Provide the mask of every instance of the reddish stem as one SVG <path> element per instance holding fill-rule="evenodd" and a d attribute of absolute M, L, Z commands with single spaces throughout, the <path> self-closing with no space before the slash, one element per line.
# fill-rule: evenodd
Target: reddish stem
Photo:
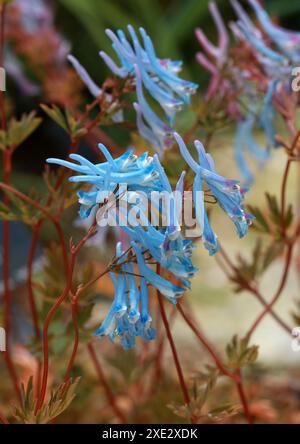
<path fill-rule="evenodd" d="M 48 377 L 49 369 L 49 355 L 48 332 L 49 326 L 52 318 L 71 290 L 73 277 L 73 273 L 75 264 L 75 255 L 72 255 L 66 285 L 64 290 L 60 296 L 56 301 L 49 311 L 45 320 L 43 330 L 43 370 L 41 388 L 40 394 L 36 409 L 38 411 L 43 405 L 45 398 L 46 394 Z"/>
<path fill-rule="evenodd" d="M 160 311 L 163 322 L 171 349 L 176 369 L 183 396 L 184 401 L 187 406 L 191 405 L 190 404 L 190 399 L 186 383 L 183 374 L 175 344 L 172 335 L 166 314 L 161 293 L 157 289 L 157 294 Z M 157 265 L 157 273 L 160 274 L 160 267 L 161 266 Z"/>
<path fill-rule="evenodd" d="M 91 342 L 87 345 L 87 346 L 92 360 L 94 364 L 99 380 L 105 392 L 108 401 L 112 409 L 119 420 L 122 424 L 126 424 L 127 422 L 125 416 L 121 410 L 119 408 L 115 400 L 115 397 L 108 383 L 107 382 L 99 360 L 96 354 L 93 346 Z"/>
<path fill-rule="evenodd" d="M 40 395 L 36 407 L 36 412 L 42 407 L 45 399 L 47 387 L 49 368 L 49 353 L 48 332 L 50 323 L 53 317 L 65 299 L 72 290 L 73 276 L 77 255 L 81 249 L 85 244 L 90 237 L 94 234 L 95 230 L 95 223 L 89 230 L 87 234 L 84 237 L 76 246 L 71 243 L 70 249 L 71 251 L 71 256 L 70 265 L 68 265 L 67 281 L 65 288 L 59 297 L 49 311 L 44 322 L 43 333 L 43 356 L 44 362 L 43 367 L 43 371 Z"/>
<path fill-rule="evenodd" d="M 157 387 L 157 381 L 161 378 L 162 368 L 163 354 L 165 346 L 165 342 L 166 338 L 165 334 L 162 334 L 160 339 L 158 343 L 155 360 L 154 370 L 153 375 L 153 382 L 152 386 L 153 388 Z M 171 327 L 176 315 L 176 310 L 173 310 L 171 314 L 168 321 L 169 326 Z M 160 307 L 158 306 L 158 307 L 160 311 Z"/>
<path fill-rule="evenodd" d="M 0 423 L 7 425 L 9 424 L 9 422 L 5 415 L 1 412 L 0 413 Z"/>
<path fill-rule="evenodd" d="M 78 312 L 77 300 L 75 296 L 74 300 L 72 300 L 71 305 L 72 314 L 72 318 L 74 333 L 74 340 L 72 353 L 69 362 L 65 376 L 64 381 L 66 383 L 69 381 L 76 357 L 78 349 L 79 343 L 79 332 L 77 316 Z"/>
<path fill-rule="evenodd" d="M 242 280 L 242 276 L 241 278 L 240 285 L 243 285 L 243 288 L 253 294 L 263 307 L 266 307 L 268 304 L 261 294 L 258 289 L 252 286 L 246 281 Z M 291 329 L 273 310 L 270 310 L 269 313 L 278 324 L 290 335 Z M 220 248 L 220 252 L 225 262 L 229 267 L 233 271 L 239 275 L 239 271 L 233 264 L 226 253 L 223 247 Z M 221 261 L 220 262 L 216 255 L 216 260 L 218 264 L 223 271 L 226 276 L 230 279 L 229 273 L 223 265 Z"/>
<path fill-rule="evenodd" d="M 18 376 L 11 356 L 10 343 L 10 327 L 11 305 L 10 276 L 10 221 L 3 221 L 2 228 L 3 226 L 3 284 L 4 288 L 3 297 L 3 321 L 7 339 L 6 350 L 4 354 L 5 361 L 19 401 L 21 402 L 21 394 L 18 380 Z M 3 182 L 8 185 L 10 184 L 11 171 L 12 151 L 7 147 L 3 152 Z M 4 33 L 6 6 L 4 3 L 1 7 L 0 24 L 0 66 L 3 67 L 4 63 Z M 0 91 L 0 96 L 1 130 L 6 131 L 7 127 L 5 107 L 4 92 Z M 9 199 L 7 195 L 5 195 L 3 201 L 5 205 L 9 205 Z"/>
<path fill-rule="evenodd" d="M 267 304 L 265 308 L 257 318 L 254 322 L 247 334 L 250 337 L 256 329 L 266 315 L 267 315 L 279 298 L 285 286 L 288 277 L 294 244 L 290 243 L 288 246 L 287 254 L 283 273 L 278 289 L 270 302 L 270 303 Z"/>
<path fill-rule="evenodd" d="M 245 393 L 241 372 L 240 368 L 239 370 L 238 368 L 237 373 L 239 381 L 236 382 L 236 385 L 240 399 L 242 403 L 245 416 L 246 417 L 249 424 L 253 424 L 253 418 L 250 412 L 250 410 L 248 404 L 247 397 Z"/>
<path fill-rule="evenodd" d="M 223 363 L 221 359 L 220 359 L 210 343 L 209 342 L 204 335 L 185 312 L 182 307 L 180 303 L 177 303 L 177 308 L 183 318 L 187 324 L 191 329 L 211 356 L 221 373 L 229 377 L 234 380 L 236 379 L 234 375 L 235 374 L 230 373 Z"/>
<path fill-rule="evenodd" d="M 205 336 L 198 328 L 190 318 L 184 311 L 179 303 L 177 303 L 177 307 L 179 311 L 183 318 L 205 348 L 208 351 L 221 373 L 233 380 L 237 388 L 239 396 L 241 400 L 243 407 L 245 416 L 250 424 L 252 423 L 252 419 L 249 411 L 247 399 L 244 391 L 241 376 L 240 370 L 237 370 L 236 373 L 230 373 L 221 360 Z"/>
<path fill-rule="evenodd" d="M 37 246 L 38 242 L 40 229 L 41 225 L 41 220 L 36 225 L 33 230 L 31 244 L 28 257 L 28 263 L 27 267 L 28 271 L 27 285 L 29 302 L 33 324 L 37 341 L 39 342 L 41 338 L 40 328 L 39 327 L 38 314 L 34 295 L 33 284 L 33 265 Z"/>

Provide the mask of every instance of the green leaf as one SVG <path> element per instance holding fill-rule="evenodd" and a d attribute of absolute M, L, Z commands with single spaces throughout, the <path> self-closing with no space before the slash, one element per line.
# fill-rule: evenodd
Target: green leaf
<path fill-rule="evenodd" d="M 226 348 L 226 352 L 228 360 L 228 367 L 236 369 L 239 369 L 253 363 L 257 360 L 259 347 L 257 345 L 249 346 L 249 338 L 245 337 L 239 340 L 237 335 L 234 335 L 231 341 Z"/>
<path fill-rule="evenodd" d="M 0 130 L 0 149 L 4 150 L 7 149 L 15 150 L 19 146 L 35 131 L 42 121 L 41 118 L 36 117 L 36 113 L 33 111 L 28 114 L 23 114 L 19 120 L 13 118 L 9 121 L 7 130 Z"/>
<path fill-rule="evenodd" d="M 76 119 L 67 108 L 64 113 L 59 107 L 54 104 L 51 106 L 44 104 L 39 105 L 47 115 L 53 120 L 73 138 L 79 138 L 84 136 L 88 131 L 82 126 L 80 121 L 76 120 Z"/>
<path fill-rule="evenodd" d="M 266 219 L 261 211 L 258 207 L 253 207 L 255 206 L 248 205 L 249 212 L 256 218 L 253 223 L 253 227 L 258 231 L 265 233 L 270 233 L 270 228 L 268 223 Z"/>
<path fill-rule="evenodd" d="M 75 396 L 75 392 L 80 379 L 71 380 L 66 384 L 61 384 L 56 390 L 52 391 L 49 401 L 45 403 L 41 409 L 36 414 L 36 403 L 37 401 L 34 395 L 33 388 L 33 377 L 30 377 L 26 389 L 23 383 L 21 387 L 22 404 L 21 407 L 16 408 L 14 415 L 18 422 L 22 424 L 47 424 L 56 418 L 68 408 Z"/>
<path fill-rule="evenodd" d="M 284 247 L 284 243 L 282 242 L 277 242 L 270 244 L 268 248 L 266 250 L 263 257 L 262 267 L 262 271 L 264 271 L 283 253 Z"/>
<path fill-rule="evenodd" d="M 281 221 L 281 217 L 279 207 L 276 196 L 273 196 L 267 192 L 265 193 L 269 210 L 271 219 L 274 223 L 275 225 L 279 226 Z"/>
<path fill-rule="evenodd" d="M 49 106 L 45 104 L 40 104 L 40 106 L 46 114 L 68 133 L 69 133 L 69 130 L 67 122 L 65 116 L 59 107 L 54 104 L 51 106 Z"/>

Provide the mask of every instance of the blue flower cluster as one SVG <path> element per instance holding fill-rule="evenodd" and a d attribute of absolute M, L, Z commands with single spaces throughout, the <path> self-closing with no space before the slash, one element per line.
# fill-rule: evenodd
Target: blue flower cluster
<path fill-rule="evenodd" d="M 190 103 L 190 96 L 197 90 L 197 84 L 182 79 L 177 75 L 181 68 L 182 62 L 173 60 L 157 58 L 152 41 L 143 28 L 139 29 L 143 43 L 143 47 L 133 27 L 129 24 L 128 29 L 133 44 L 130 44 L 123 31 L 119 30 L 115 33 L 109 29 L 105 31 L 111 41 L 120 63 L 120 67 L 104 52 L 100 51 L 100 56 L 115 75 L 121 78 L 131 77 L 135 83 L 137 102 L 133 104 L 137 115 L 137 125 L 140 135 L 148 141 L 161 156 L 165 149 L 169 148 L 173 141 L 172 137 L 174 119 L 177 112 L 181 110 L 183 106 Z M 92 94 L 96 97 L 103 92 L 90 77 L 85 69 L 73 56 L 69 56 L 69 60 Z M 160 117 L 160 111 L 156 112 L 150 105 L 145 97 L 144 90 L 156 101 L 166 117 L 166 120 Z"/>
<path fill-rule="evenodd" d="M 92 192 L 79 192 L 80 214 L 82 218 L 88 217 L 96 206 L 103 204 L 112 192 L 117 198 L 127 199 L 128 195 L 122 195 L 122 185 L 126 184 L 128 192 L 144 193 L 149 196 L 150 191 L 169 192 L 173 203 L 168 226 L 163 228 L 156 228 L 146 221 L 147 213 L 139 206 L 139 217 L 143 224 L 137 226 L 129 220 L 129 224 L 122 227 L 131 239 L 131 248 L 126 252 L 122 251 L 122 245 L 118 242 L 116 254 L 117 259 L 111 277 L 115 286 L 115 298 L 111 308 L 103 323 L 95 335 L 106 335 L 113 340 L 116 336 L 120 337 L 122 346 L 126 348 L 133 347 L 137 336 L 141 336 L 148 340 L 155 338 L 155 331 L 151 325 L 151 317 L 148 310 L 148 285 L 150 284 L 157 289 L 172 303 L 190 287 L 190 280 L 197 270 L 192 264 L 191 255 L 193 247 L 192 242 L 183 238 L 177 219 L 177 215 L 180 207 L 173 196 L 171 186 L 157 155 L 152 158 L 146 152 L 138 158 L 131 149 L 117 159 L 113 159 L 109 152 L 101 143 L 99 147 L 106 158 L 107 162 L 95 165 L 80 155 L 70 154 L 71 159 L 80 162 L 78 164 L 58 159 L 48 159 L 48 163 L 54 163 L 71 169 L 82 174 L 69 178 L 73 182 L 84 182 L 92 185 Z M 148 263 L 149 257 L 179 279 L 180 285 L 175 285 L 152 270 Z M 178 182 L 176 190 L 183 193 L 184 172 Z M 133 212 L 129 210 L 127 217 Z M 139 269 L 135 275 L 135 268 Z"/>
<path fill-rule="evenodd" d="M 262 106 L 258 106 L 257 87 L 248 82 L 248 102 L 249 111 L 245 118 L 238 123 L 235 147 L 237 161 L 248 185 L 252 182 L 253 176 L 247 164 L 244 154 L 246 150 L 261 163 L 268 159 L 270 152 L 270 148 L 279 146 L 275 138 L 276 132 L 274 120 L 276 113 L 273 104 L 275 95 L 283 91 L 291 93 L 291 75 L 293 67 L 300 62 L 300 33 L 289 31 L 275 25 L 257 0 L 248 0 L 257 17 L 260 27 L 256 26 L 237 0 L 231 0 L 232 5 L 235 10 L 239 20 L 231 26 L 236 38 L 250 47 L 261 71 L 262 77 L 258 80 L 264 96 Z M 267 143 L 266 150 L 262 150 L 254 140 L 253 131 L 256 126 L 260 127 L 265 134 Z M 245 72 L 239 74 L 241 78 L 251 79 L 251 75 Z"/>
<path fill-rule="evenodd" d="M 168 59 L 158 59 L 151 39 L 143 28 L 139 29 L 143 44 L 141 45 L 140 40 L 132 26 L 129 24 L 128 29 L 133 44 L 130 44 L 122 30 L 118 30 L 116 34 L 110 30 L 105 31 L 112 42 L 113 47 L 121 65 L 120 68 L 103 50 L 99 53 L 113 73 L 118 76 L 124 78 L 128 76 L 133 76 L 136 83 L 136 90 L 138 102 L 135 106 L 137 114 L 137 124 L 141 135 L 157 149 L 160 153 L 171 144 L 170 135 L 175 115 L 186 104 L 190 104 L 190 95 L 195 92 L 197 88 L 196 84 L 179 78 L 177 74 L 180 71 L 182 62 L 178 61 L 174 62 Z M 155 113 L 146 100 L 143 91 L 143 87 L 159 104 L 163 110 L 168 120 L 167 124 Z"/>
<path fill-rule="evenodd" d="M 69 162 L 64 160 L 49 158 L 48 162 L 72 169 L 80 174 L 69 178 L 73 182 L 81 182 L 91 185 L 91 191 L 79 192 L 80 216 L 85 219 L 98 207 L 101 214 L 103 204 L 108 203 L 111 195 L 128 204 L 130 209 L 126 213 L 127 224 L 122 224 L 124 206 L 119 205 L 117 213 L 120 226 L 130 238 L 130 247 L 124 250 L 121 243 L 117 243 L 115 259 L 110 273 L 115 289 L 115 296 L 111 308 L 95 335 L 105 335 L 112 340 L 119 338 L 124 349 L 134 347 L 136 336 L 149 340 L 154 339 L 155 333 L 149 311 L 148 286 L 153 286 L 172 303 L 176 304 L 177 300 L 191 285 L 191 280 L 198 269 L 192 263 L 191 257 L 194 246 L 192 241 L 184 238 L 181 228 L 182 199 L 176 196 L 183 196 L 185 171 L 182 173 L 174 191 L 156 153 L 152 158 L 146 153 L 138 157 L 130 149 L 118 158 L 114 159 L 104 145 L 99 143 L 99 147 L 107 161 L 96 165 L 78 154 L 71 154 L 70 158 L 78 163 Z M 247 233 L 250 216 L 245 213 L 243 206 L 243 193 L 237 181 L 226 179 L 216 173 L 213 161 L 200 142 L 194 142 L 199 156 L 198 164 L 192 157 L 180 136 L 175 132 L 175 137 L 181 152 L 189 167 L 195 172 L 194 189 L 194 205 L 199 223 L 202 228 L 204 245 L 212 255 L 218 250 L 217 238 L 210 226 L 204 206 L 204 196 L 202 192 L 202 182 L 206 183 L 216 200 L 233 221 L 241 238 Z M 141 193 L 149 200 L 153 191 L 166 193 L 169 199 L 167 223 L 163 225 L 155 225 L 148 218 L 147 203 L 132 199 L 132 193 L 138 197 Z M 173 275 L 178 280 L 176 285 L 153 269 L 152 264 L 158 265 Z M 133 210 L 138 210 L 138 224 L 133 216 Z M 162 211 L 161 201 L 157 206 L 158 213 Z"/>

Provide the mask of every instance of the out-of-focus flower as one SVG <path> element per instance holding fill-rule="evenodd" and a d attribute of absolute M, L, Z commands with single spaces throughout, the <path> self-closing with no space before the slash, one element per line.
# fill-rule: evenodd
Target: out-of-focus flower
<path fill-rule="evenodd" d="M 228 82 L 222 76 L 221 72 L 228 59 L 229 45 L 229 39 L 226 27 L 215 2 L 209 2 L 209 8 L 218 33 L 218 46 L 216 46 L 208 40 L 203 31 L 199 28 L 195 29 L 195 34 L 205 53 L 199 52 L 196 55 L 196 59 L 211 75 L 210 84 L 207 91 L 207 98 L 211 98 L 218 92 L 223 95 L 228 87 Z"/>
<path fill-rule="evenodd" d="M 70 43 L 58 32 L 54 22 L 54 2 L 43 0 L 17 0 L 8 5 L 7 11 L 6 34 L 6 40 L 10 43 L 9 48 L 5 55 L 5 63 L 8 74 L 12 76 L 22 93 L 28 95 L 42 95 L 47 101 L 63 104 L 76 102 L 79 98 L 80 84 L 72 70 L 67 63 L 67 55 L 70 51 Z"/>
<path fill-rule="evenodd" d="M 274 24 L 257 0 L 248 0 L 256 15 L 260 26 L 256 26 L 252 20 L 237 0 L 230 0 L 239 20 L 229 25 L 238 44 L 229 50 L 227 31 L 215 3 L 210 3 L 210 10 L 217 27 L 219 38 L 218 46 L 214 46 L 206 37 L 200 28 L 196 30 L 196 35 L 205 53 L 198 53 L 196 57 L 199 63 L 211 73 L 211 79 L 207 94 L 209 101 L 219 97 L 227 102 L 227 115 L 237 122 L 235 146 L 235 157 L 247 187 L 252 181 L 253 174 L 247 160 L 247 152 L 262 166 L 269 157 L 271 148 L 279 146 L 276 140 L 275 118 L 281 101 L 279 96 L 285 91 L 292 96 L 291 85 L 292 68 L 300 59 L 300 33 L 285 30 Z M 256 129 L 261 129 L 265 136 L 265 146 L 261 147 L 256 140 L 255 133 Z"/>

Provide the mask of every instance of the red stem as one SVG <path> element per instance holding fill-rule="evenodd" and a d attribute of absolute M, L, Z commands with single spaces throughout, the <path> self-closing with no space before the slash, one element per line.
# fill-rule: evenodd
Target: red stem
<path fill-rule="evenodd" d="M 77 316 L 78 308 L 77 304 L 77 300 L 75 297 L 73 301 L 72 299 L 71 307 L 72 313 L 72 318 L 74 333 L 74 340 L 72 353 L 69 362 L 65 376 L 64 381 L 66 383 L 69 381 L 76 357 L 78 349 L 79 343 L 79 332 Z"/>
<path fill-rule="evenodd" d="M 238 368 L 237 373 L 239 381 L 235 383 L 237 384 L 236 385 L 240 399 L 242 403 L 245 416 L 246 417 L 249 424 L 253 424 L 253 418 L 250 412 L 250 410 L 248 404 L 247 397 L 245 393 L 241 372 L 240 368 L 239 370 Z"/>
<path fill-rule="evenodd" d="M 177 303 L 177 308 L 183 318 L 187 324 L 191 329 L 202 344 L 209 353 L 217 366 L 221 373 L 229 377 L 234 380 L 236 380 L 234 374 L 230 373 L 225 366 L 222 361 L 218 356 L 212 346 L 201 331 L 198 328 L 190 318 L 185 312 L 182 307 L 180 303 Z"/>
<path fill-rule="evenodd" d="M 73 273 L 75 264 L 75 256 L 73 253 L 71 260 L 67 280 L 66 286 L 64 290 L 60 296 L 56 301 L 49 311 L 45 320 L 43 330 L 43 370 L 41 388 L 39 399 L 37 403 L 36 412 L 43 406 L 46 394 L 48 377 L 49 369 L 49 355 L 48 332 L 49 326 L 52 318 L 71 290 L 73 277 Z"/>
<path fill-rule="evenodd" d="M 272 308 L 277 301 L 281 294 L 285 286 L 288 277 L 294 244 L 291 242 L 288 246 L 288 248 L 285 265 L 283 273 L 278 289 L 275 294 L 271 301 L 267 304 L 265 308 L 257 318 L 249 330 L 247 334 L 249 336 L 251 336 L 263 319 L 268 313 Z"/>
<path fill-rule="evenodd" d="M 53 317 L 65 299 L 72 290 L 73 276 L 77 255 L 81 249 L 85 244 L 90 237 L 94 234 L 95 230 L 95 223 L 89 230 L 87 234 L 84 237 L 76 246 L 71 243 L 70 247 L 71 253 L 71 257 L 70 264 L 68 264 L 67 282 L 65 288 L 59 297 L 49 311 L 44 322 L 43 333 L 43 356 L 44 362 L 43 367 L 43 371 L 40 395 L 36 407 L 36 412 L 42 407 L 45 399 L 47 387 L 49 368 L 49 353 L 48 332 L 50 323 Z"/>
<path fill-rule="evenodd" d="M 28 257 L 28 267 L 27 265 L 28 273 L 27 286 L 28 292 L 28 296 L 32 319 L 36 338 L 39 343 L 41 336 L 38 318 L 38 314 L 34 295 L 33 284 L 33 264 L 39 237 L 39 235 L 41 224 L 40 220 L 36 225 L 33 230 L 31 244 Z"/>
<path fill-rule="evenodd" d="M 9 424 L 9 422 L 5 415 L 1 412 L 0 413 L 0 423 L 7 425 Z"/>
<path fill-rule="evenodd" d="M 157 387 L 157 382 L 160 378 L 161 377 L 162 369 L 163 351 L 164 352 L 166 336 L 163 333 L 158 343 L 155 360 L 154 370 L 153 375 L 153 382 L 152 386 L 153 388 Z M 170 327 L 171 327 L 176 315 L 176 310 L 173 310 L 169 318 L 168 323 Z M 159 309 L 160 311 L 160 307 L 158 307 Z"/>
<path fill-rule="evenodd" d="M 232 379 L 236 386 L 240 398 L 243 406 L 245 416 L 251 425 L 253 421 L 249 412 L 248 404 L 246 396 L 243 387 L 240 370 L 237 370 L 236 373 L 230 373 L 225 366 L 205 336 L 197 327 L 187 314 L 184 311 L 179 303 L 177 303 L 177 307 L 179 311 L 183 318 L 199 340 L 211 356 L 221 373 L 228 377 Z"/>
<path fill-rule="evenodd" d="M 252 286 L 247 282 L 241 280 L 240 285 L 243 285 L 243 288 L 253 294 L 263 307 L 266 307 L 268 304 L 261 294 L 258 289 Z M 291 329 L 273 310 L 270 310 L 269 313 L 278 324 L 290 335 Z M 239 271 L 233 264 L 226 253 L 223 247 L 220 248 L 220 252 L 225 262 L 229 267 L 233 271 L 235 271 L 238 275 Z M 219 259 L 217 255 L 215 258 L 218 264 L 228 278 L 230 279 L 229 273 L 223 265 Z"/>
<path fill-rule="evenodd" d="M 18 380 L 18 376 L 11 356 L 10 343 L 10 327 L 11 305 L 10 276 L 10 221 L 3 221 L 3 284 L 4 288 L 3 299 L 3 321 L 7 339 L 6 350 L 4 354 L 5 361 L 19 401 L 21 402 L 21 394 Z M 5 184 L 9 185 L 10 182 L 11 172 L 12 151 L 8 148 L 6 148 L 3 153 L 3 180 Z M 1 8 L 0 23 L 0 66 L 3 67 L 4 63 L 4 33 L 6 5 L 4 3 Z M 7 128 L 5 106 L 4 91 L 0 91 L 0 98 L 1 128 L 4 132 Z M 8 196 L 5 194 L 3 201 L 6 206 L 9 202 Z"/>
<path fill-rule="evenodd" d="M 190 406 L 190 399 L 186 383 L 183 374 L 175 344 L 172 335 L 166 314 L 163 302 L 162 296 L 157 289 L 157 294 L 160 311 L 163 322 L 171 349 L 178 377 L 181 388 L 184 401 L 186 405 Z M 157 265 L 157 273 L 160 274 L 160 267 L 161 266 Z"/>
<path fill-rule="evenodd" d="M 119 420 L 122 424 L 126 424 L 127 422 L 125 416 L 121 410 L 119 408 L 115 400 L 115 397 L 108 383 L 107 382 L 99 360 L 96 354 L 93 346 L 91 342 L 87 345 L 87 346 L 92 360 L 94 364 L 100 382 L 103 387 L 104 390 L 108 401 L 112 409 Z"/>

